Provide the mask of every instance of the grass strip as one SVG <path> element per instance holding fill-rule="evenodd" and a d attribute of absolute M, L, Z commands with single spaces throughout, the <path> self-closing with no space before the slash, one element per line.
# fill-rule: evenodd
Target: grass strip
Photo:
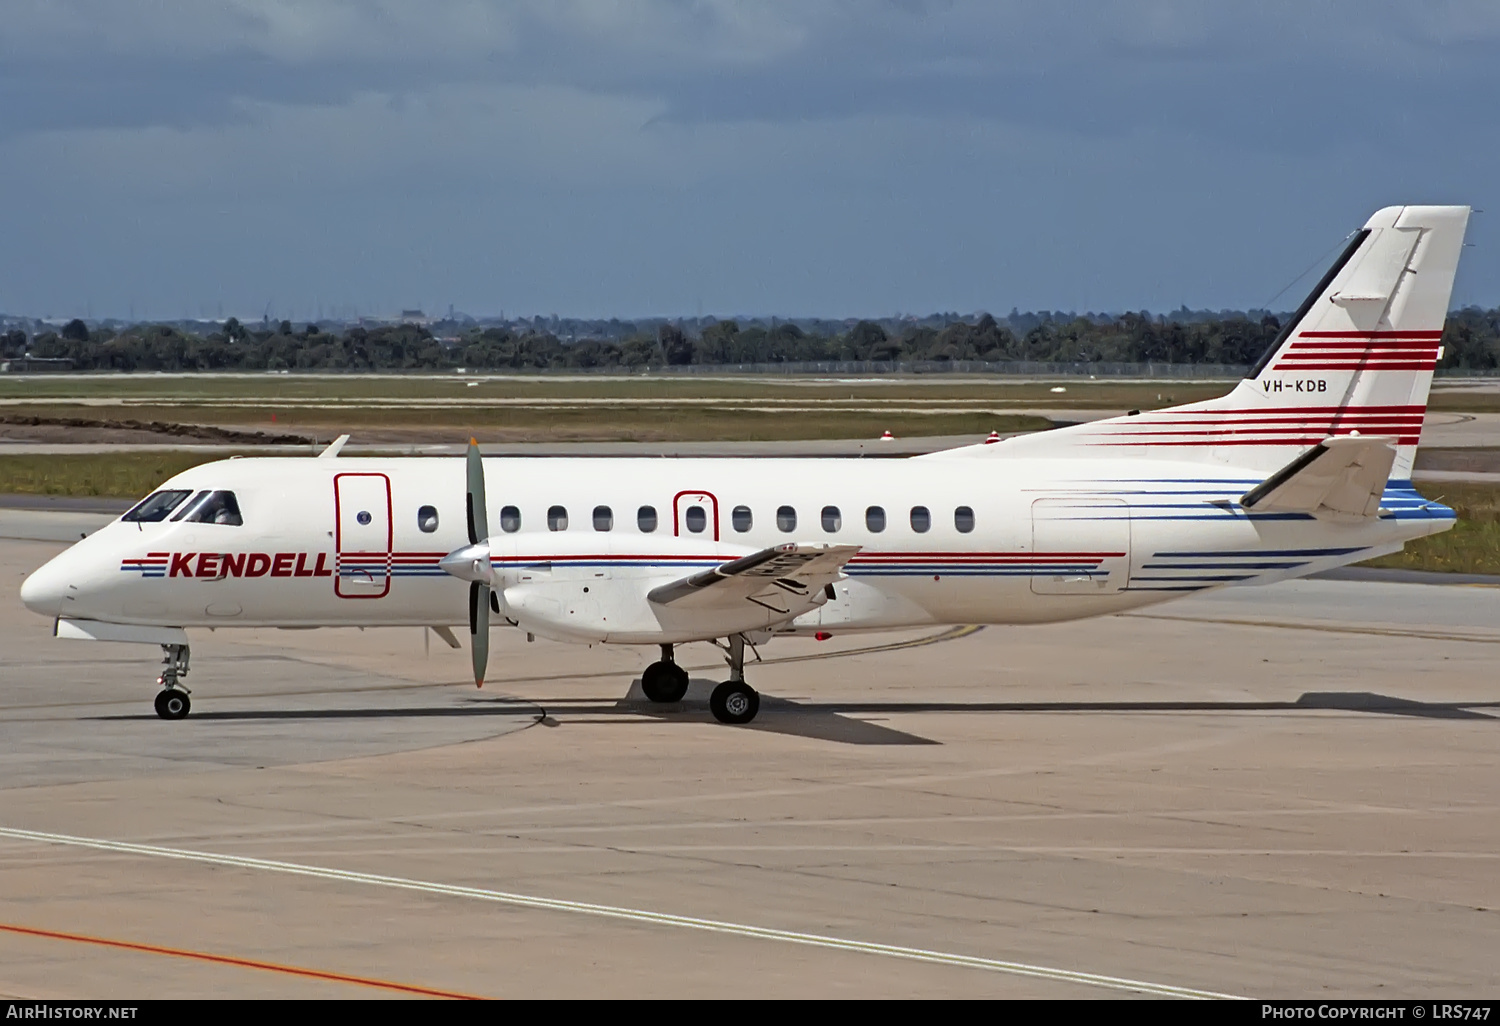
<path fill-rule="evenodd" d="M 1403 551 L 1369 561 L 1363 565 L 1387 568 L 1478 574 L 1500 574 L 1500 485 L 1484 482 L 1427 482 L 1419 487 L 1422 494 L 1455 509 L 1460 519 L 1453 528 L 1443 533 L 1409 542 Z"/>
<path fill-rule="evenodd" d="M 425 442 L 444 435 L 459 443 L 476 434 L 482 442 L 615 441 L 782 441 L 863 438 L 875 439 L 888 429 L 898 436 L 977 435 L 1045 430 L 1055 425 L 1044 417 L 986 412 L 929 413 L 825 410 L 803 411 L 702 407 L 552 408 L 471 407 L 382 408 L 291 408 L 260 412 L 231 407 L 187 404 L 130 408 L 133 421 L 185 421 L 243 431 L 286 432 L 328 440 L 339 433 L 374 433 L 382 442 L 407 437 Z M 79 417 L 90 412 L 103 428 L 111 425 L 97 408 L 41 406 L 28 408 L 28 415 L 44 418 Z"/>
<path fill-rule="evenodd" d="M 168 478 L 189 468 L 228 455 L 218 453 L 182 452 L 162 450 L 58 455 L 0 454 L 0 493 L 13 494 L 133 498 L 145 496 Z"/>

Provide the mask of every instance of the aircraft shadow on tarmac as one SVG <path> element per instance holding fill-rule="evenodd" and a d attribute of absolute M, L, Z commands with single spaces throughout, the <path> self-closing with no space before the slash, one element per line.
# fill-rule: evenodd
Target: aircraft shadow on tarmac
<path fill-rule="evenodd" d="M 1500 707 L 1500 702 L 1426 702 L 1364 692 L 1305 693 L 1295 701 L 1150 701 L 932 702 L 871 702 L 785 703 L 800 711 L 832 713 L 909 713 L 932 712 L 1066 713 L 1266 712 L 1348 711 L 1443 719 L 1497 719 L 1494 715 L 1474 710 Z"/>
<path fill-rule="evenodd" d="M 1293 701 L 1051 701 L 1020 702 L 864 701 L 809 702 L 763 695 L 760 713 L 748 728 L 852 744 L 934 744 L 942 743 L 855 716 L 930 713 L 1235 713 L 1339 711 L 1454 720 L 1493 720 L 1497 716 L 1476 710 L 1500 708 L 1500 702 L 1427 702 L 1365 692 L 1308 692 Z M 716 682 L 694 679 L 683 702 L 658 704 L 645 699 L 637 679 L 625 699 L 609 705 L 587 700 L 549 704 L 569 716 L 632 713 L 651 717 L 696 722 L 707 719 L 707 695 Z"/>
<path fill-rule="evenodd" d="M 544 709 L 534 703 L 515 699 L 490 699 L 460 707 L 387 707 L 308 709 L 213 710 L 193 712 L 190 718 L 195 721 L 219 722 L 242 721 L 357 720 L 440 718 L 511 717 L 528 717 L 540 723 L 545 717 Z M 155 720 L 157 715 L 147 713 L 135 714 L 85 717 L 92 720 L 106 721 Z"/>
<path fill-rule="evenodd" d="M 1500 708 L 1500 702 L 1427 702 L 1365 692 L 1308 692 L 1293 701 L 1032 701 L 1028 702 L 864 701 L 810 702 L 763 695 L 760 713 L 747 729 L 855 745 L 930 745 L 942 742 L 857 717 L 921 713 L 1200 713 L 1353 712 L 1449 720 L 1495 720 L 1498 716 L 1477 710 Z M 213 722 L 244 721 L 366 720 L 492 717 L 528 717 L 547 726 L 560 725 L 541 705 L 517 698 L 467 697 L 461 706 L 363 708 L 226 710 L 194 712 L 192 719 Z M 655 704 L 644 698 L 637 678 L 625 698 L 612 702 L 592 698 L 551 700 L 546 704 L 569 722 L 592 716 L 609 717 L 612 723 L 622 714 L 644 717 L 649 722 L 711 722 L 706 699 L 717 681 L 693 679 L 683 702 Z M 98 720 L 152 720 L 151 714 L 86 717 Z"/>

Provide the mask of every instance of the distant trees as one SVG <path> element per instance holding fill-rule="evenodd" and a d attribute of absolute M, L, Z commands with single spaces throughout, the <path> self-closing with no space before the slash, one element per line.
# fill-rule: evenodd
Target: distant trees
<path fill-rule="evenodd" d="M 694 362 L 694 345 L 678 326 L 668 323 L 661 326 L 658 331 L 658 340 L 662 360 L 669 365 L 684 365 Z"/>
<path fill-rule="evenodd" d="M 1500 367 L 1500 309 L 1483 310 L 1476 307 L 1469 307 L 1450 313 L 1443 338 L 1444 358 L 1440 365 L 1479 370 L 1489 370 Z"/>
<path fill-rule="evenodd" d="M 664 322 L 653 329 L 624 322 L 514 322 L 507 326 L 446 328 L 463 334 L 438 340 L 428 328 L 412 323 L 323 331 L 311 322 L 298 334 L 289 321 L 270 322 L 251 331 L 233 317 L 206 336 L 172 325 L 86 326 L 80 319 L 31 337 L 16 329 L 0 334 L 0 354 L 69 358 L 79 370 L 446 370 L 460 367 L 500 370 L 641 368 L 663 366 L 841 361 L 928 361 L 1149 362 L 1240 365 L 1252 364 L 1282 329 L 1278 318 L 1269 314 L 1187 312 L 1167 318 L 1140 311 L 1112 317 L 1014 313 L 1003 321 L 986 314 L 968 320 L 941 314 L 921 321 L 805 322 L 811 329 L 786 321 L 714 321 L 702 327 L 695 339 L 680 323 Z M 1500 309 L 1468 308 L 1453 312 L 1448 319 L 1441 367 L 1500 370 Z M 548 324 L 564 323 L 577 337 L 563 341 Z"/>

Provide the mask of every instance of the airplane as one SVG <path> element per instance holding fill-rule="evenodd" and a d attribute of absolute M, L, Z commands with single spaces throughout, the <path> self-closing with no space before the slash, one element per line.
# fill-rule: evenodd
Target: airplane
<path fill-rule="evenodd" d="M 1451 528 L 1455 512 L 1418 494 L 1410 475 L 1470 209 L 1464 206 L 1390 206 L 1357 231 L 1248 375 L 1220 398 L 904 458 L 484 458 L 472 439 L 465 457 L 341 458 L 343 437 L 317 457 L 229 458 L 179 473 L 127 512 L 34 571 L 20 588 L 24 606 L 53 620 L 56 637 L 159 644 L 165 652 L 155 710 L 168 721 L 188 715 L 189 628 L 424 627 L 458 648 L 453 628 L 467 625 L 476 685 L 485 679 L 492 622 L 563 642 L 658 646 L 661 654 L 641 675 L 642 691 L 653 703 L 679 702 L 689 686 L 674 647 L 707 640 L 723 648 L 730 672 L 709 699 L 718 721 L 744 725 L 757 715 L 760 695 L 744 678 L 745 654 L 776 637 L 898 630 L 938 625 L 1048 623 L 1116 613 L 1221 588 L 1291 579 L 1400 550 L 1405 542 Z"/>

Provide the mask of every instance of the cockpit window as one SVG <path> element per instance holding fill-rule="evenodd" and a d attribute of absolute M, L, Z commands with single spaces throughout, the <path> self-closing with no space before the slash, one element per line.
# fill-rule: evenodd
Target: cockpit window
<path fill-rule="evenodd" d="M 192 493 L 188 490 L 165 490 L 156 492 L 149 496 L 123 515 L 122 520 L 132 522 L 159 522 L 165 520 L 168 515 Z"/>
<path fill-rule="evenodd" d="M 186 522 L 205 523 L 232 526 L 242 526 L 242 519 L 234 493 L 230 491 L 219 490 L 211 492 L 200 501 L 196 501 L 182 519 Z"/>
<path fill-rule="evenodd" d="M 209 490 L 200 490 L 193 495 L 191 499 L 180 507 L 176 513 L 170 518 L 174 522 L 180 521 L 192 511 L 193 511 L 200 502 L 208 496 Z"/>

